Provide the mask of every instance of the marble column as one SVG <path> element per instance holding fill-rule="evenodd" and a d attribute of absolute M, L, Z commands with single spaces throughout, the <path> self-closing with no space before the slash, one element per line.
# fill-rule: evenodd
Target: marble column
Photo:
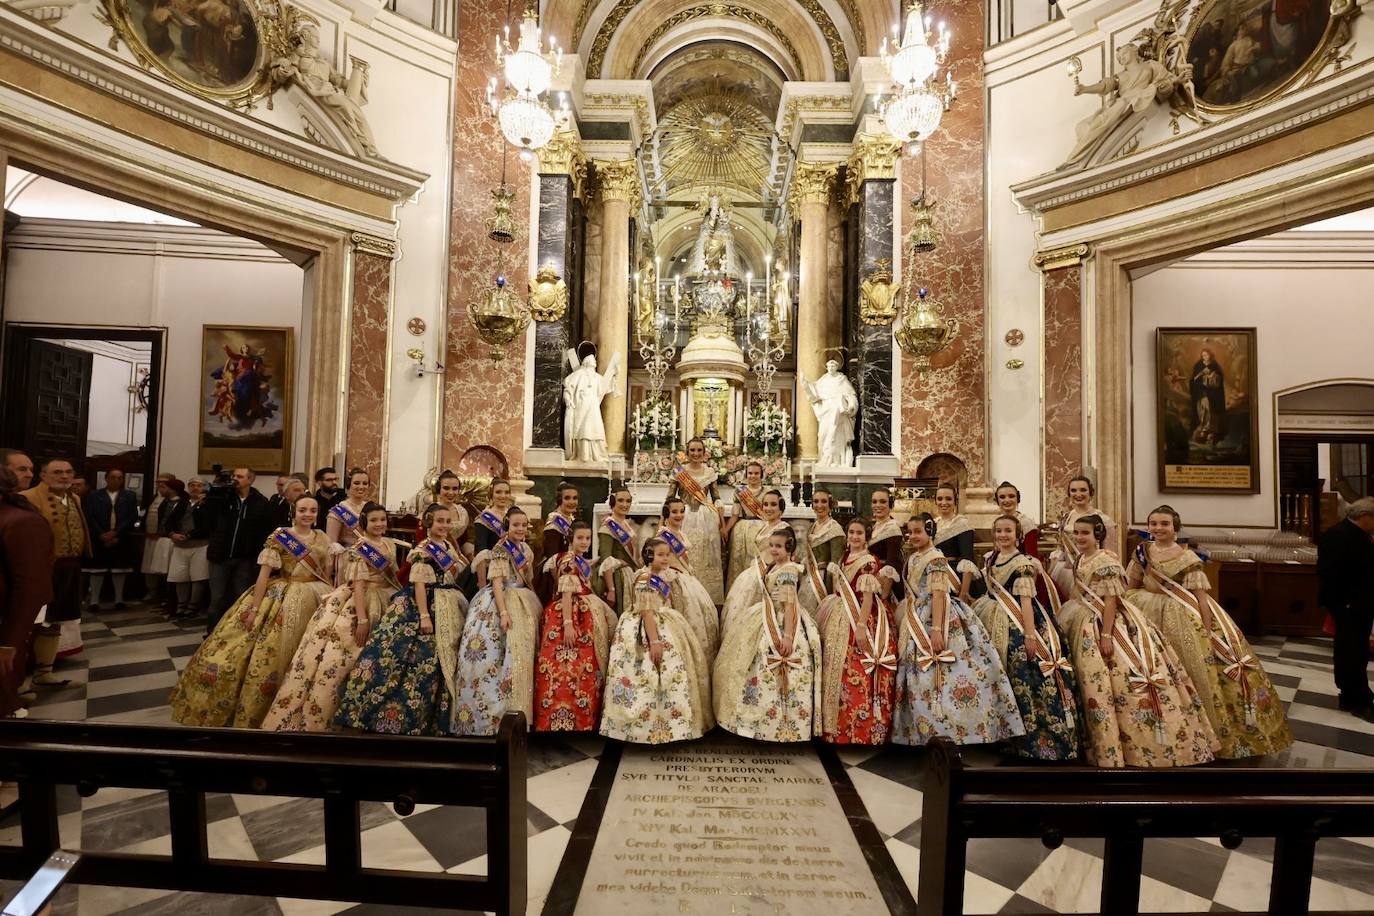
<path fill-rule="evenodd" d="M 613 455 L 624 456 L 627 412 L 629 316 L 630 218 L 639 211 L 641 188 L 636 160 L 632 159 L 596 163 L 598 192 L 602 203 L 600 298 L 597 327 L 598 366 L 604 372 L 613 352 L 621 356 L 615 391 L 606 397 L 602 404 L 608 451 Z"/>
<path fill-rule="evenodd" d="M 796 319 L 797 334 L 796 355 L 798 371 L 813 383 L 824 373 L 828 303 L 827 291 L 828 211 L 837 172 L 836 164 L 798 162 L 793 178 L 789 198 L 791 211 L 801 224 L 798 300 Z M 795 413 L 798 459 L 815 460 L 818 456 L 818 424 L 799 382 Z"/>
<path fill-rule="evenodd" d="M 1044 442 L 1043 504 L 1045 520 L 1057 520 L 1067 509 L 1066 485 L 1069 478 L 1081 472 L 1085 457 L 1083 443 L 1084 413 L 1082 367 L 1082 332 L 1081 260 L 1087 254 L 1087 246 L 1081 245 L 1037 254 L 1034 262 L 1042 270 L 1043 344 L 1043 378 L 1042 423 Z"/>
<path fill-rule="evenodd" d="M 859 399 L 856 456 L 893 455 L 892 424 L 893 398 L 893 337 L 890 321 L 864 321 L 867 305 L 861 290 L 854 299 L 854 311 L 849 320 L 849 345 L 853 378 Z M 857 239 L 855 255 L 855 280 L 861 289 L 865 280 L 880 280 L 884 272 L 891 276 L 893 261 L 893 204 L 896 182 L 891 178 L 869 178 L 861 182 L 855 192 L 855 204 L 852 211 Z"/>
<path fill-rule="evenodd" d="M 563 448 L 562 380 L 567 372 L 565 352 L 575 346 L 581 281 L 576 243 L 576 221 L 586 166 L 577 136 L 572 130 L 563 130 L 539 152 L 539 216 L 537 234 L 537 272 L 551 271 L 563 285 L 561 314 L 536 312 L 531 439 L 532 448 Z M 531 287 L 531 304 L 536 298 Z"/>
<path fill-rule="evenodd" d="M 396 247 L 394 242 L 356 233 L 352 236 L 352 291 L 344 461 L 346 467 L 361 467 L 368 472 L 375 486 L 380 486 L 385 437 L 385 405 L 387 394 L 387 352 L 392 270 Z"/>

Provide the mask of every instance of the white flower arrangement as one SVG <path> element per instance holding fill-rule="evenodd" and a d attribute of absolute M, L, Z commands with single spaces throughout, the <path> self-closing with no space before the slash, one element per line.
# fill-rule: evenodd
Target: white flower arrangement
<path fill-rule="evenodd" d="M 751 447 L 751 451 L 760 450 L 766 454 L 770 451 L 781 451 L 787 442 L 793 438 L 794 430 L 789 413 L 773 400 L 765 400 L 757 403 L 749 410 L 745 420 L 745 440 Z"/>
<path fill-rule="evenodd" d="M 640 447 L 654 449 L 671 447 L 676 440 L 678 421 L 675 405 L 663 397 L 644 401 L 637 405 L 633 413 L 630 426 L 631 432 Z"/>

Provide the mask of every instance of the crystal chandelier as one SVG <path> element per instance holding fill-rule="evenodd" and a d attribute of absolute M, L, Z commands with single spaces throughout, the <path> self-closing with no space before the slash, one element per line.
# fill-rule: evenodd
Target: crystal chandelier
<path fill-rule="evenodd" d="M 934 77 L 948 55 L 952 35 L 942 22 L 936 28 L 925 18 L 922 0 L 914 0 L 908 10 L 900 46 L 894 51 L 889 50 L 886 38 L 880 54 L 894 87 L 893 94 L 879 106 L 879 113 L 892 135 L 906 144 L 918 144 L 934 132 L 956 94 L 956 84 L 947 70 L 942 87 Z"/>
<path fill-rule="evenodd" d="M 505 27 L 503 36 L 496 37 L 496 58 L 502 69 L 506 84 L 505 93 L 499 91 L 497 78 L 493 76 L 488 85 L 487 101 L 509 143 L 521 149 L 521 157 L 528 160 L 534 152 L 547 144 L 554 134 L 557 124 L 555 114 L 541 97 L 551 88 L 553 78 L 561 69 L 562 52 L 551 38 L 549 43 L 554 59 L 552 63 L 545 56 L 542 37 L 535 10 L 527 9 L 519 27 L 518 44 L 513 48 L 510 43 L 509 24 Z"/>

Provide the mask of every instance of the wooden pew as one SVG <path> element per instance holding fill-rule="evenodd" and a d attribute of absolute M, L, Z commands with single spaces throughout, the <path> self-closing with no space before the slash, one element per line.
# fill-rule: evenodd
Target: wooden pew
<path fill-rule="evenodd" d="M 80 855 L 69 880 L 88 884 L 492 911 L 502 915 L 526 912 L 526 725 L 522 713 L 506 714 L 493 738 L 433 738 L 269 732 L 244 730 L 7 720 L 0 724 L 0 779 L 20 783 L 21 847 L 0 847 L 0 877 L 26 880 L 60 847 L 56 786 L 71 785 L 85 798 L 106 787 L 160 790 L 168 792 L 171 856 L 71 849 Z M 418 803 L 484 808 L 489 866 L 486 877 L 363 867 L 360 831 L 360 802 L 389 802 L 400 815 L 410 814 Z M 206 792 L 323 799 L 326 858 L 323 866 L 210 858 L 207 846 Z"/>

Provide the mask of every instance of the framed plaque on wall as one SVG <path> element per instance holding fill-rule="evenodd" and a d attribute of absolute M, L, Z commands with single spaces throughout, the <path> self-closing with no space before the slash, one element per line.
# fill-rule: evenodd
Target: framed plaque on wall
<path fill-rule="evenodd" d="M 1159 483 L 1161 491 L 1180 493 L 1251 494 L 1259 493 L 1256 332 L 1254 328 L 1158 328 L 1157 333 L 1156 381 Z"/>

